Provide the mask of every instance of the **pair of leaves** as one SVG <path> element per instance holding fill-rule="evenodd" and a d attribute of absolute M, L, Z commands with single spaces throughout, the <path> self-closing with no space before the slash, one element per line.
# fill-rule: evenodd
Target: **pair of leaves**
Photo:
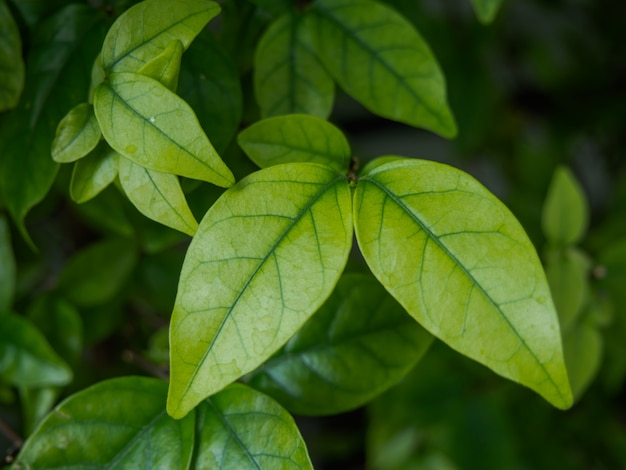
<path fill-rule="evenodd" d="M 68 398 L 54 409 L 27 440 L 16 460 L 15 468 L 45 468 L 61 465 L 80 466 L 86 463 L 95 468 L 132 468 L 139 467 L 160 468 L 267 468 L 308 469 L 312 468 L 304 443 L 291 416 L 271 399 L 243 385 L 234 384 L 200 405 L 196 412 L 179 421 L 169 418 L 163 406 L 168 385 L 156 379 L 141 377 L 122 377 L 98 383 Z"/>
<path fill-rule="evenodd" d="M 186 255 L 171 323 L 171 378 L 167 412 L 181 418 L 200 401 L 261 364 L 283 345 L 323 303 L 338 281 L 350 251 L 354 226 L 360 249 L 375 277 L 424 328 L 462 353 L 481 362 L 502 375 L 529 386 L 557 406 L 565 408 L 572 402 L 562 355 L 558 323 L 543 270 L 531 242 L 509 210 L 473 178 L 459 170 L 438 163 L 395 157 L 382 157 L 365 168 L 351 195 L 351 181 L 336 169 L 339 161 L 347 161 L 345 142 L 336 138 L 337 131 L 332 125 L 311 116 L 287 116 L 261 121 L 242 133 L 241 144 L 258 161 L 277 163 L 294 155 L 305 160 L 307 142 L 310 155 L 332 162 L 326 165 L 305 162 L 276 164 L 252 174 L 225 192 L 206 215 Z M 299 126 L 303 136 L 298 147 L 289 152 L 291 133 L 281 131 L 282 126 Z M 326 156 L 318 143 L 320 133 L 326 132 Z M 317 134 L 318 140 L 306 138 Z"/>

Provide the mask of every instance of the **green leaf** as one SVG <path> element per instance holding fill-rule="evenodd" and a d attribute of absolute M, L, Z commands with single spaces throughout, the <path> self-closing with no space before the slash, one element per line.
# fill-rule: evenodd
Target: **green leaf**
<path fill-rule="evenodd" d="M 568 168 L 561 166 L 556 169 L 549 187 L 542 213 L 542 225 L 544 233 L 549 242 L 555 245 L 565 245 L 578 243 L 584 235 L 587 229 L 589 215 L 588 204 L 583 190 L 575 177 Z"/>
<path fill-rule="evenodd" d="M 170 227 L 193 236 L 197 230 L 198 224 L 194 216 L 188 206 L 177 176 L 149 170 L 125 158 L 119 158 L 119 180 L 124 191 L 130 200 L 142 214 L 151 219 Z"/>
<path fill-rule="evenodd" d="M 193 111 L 187 103 L 156 80 L 137 74 L 121 73 L 110 75 L 109 81 L 98 86 L 95 92 L 94 102 L 95 112 L 103 134 L 108 143 L 119 153 L 140 165 L 152 170 L 203 180 L 226 188 L 234 183 L 233 175 L 221 159 L 202 130 Z"/>
<path fill-rule="evenodd" d="M 74 107 L 60 122 L 57 128 L 56 135 L 52 145 L 52 158 L 59 163 L 68 163 L 78 160 L 87 155 L 96 147 L 101 137 L 100 129 L 93 110 L 93 106 L 86 103 L 82 103 Z"/>
<path fill-rule="evenodd" d="M 180 41 L 176 40 L 170 43 L 163 51 L 163 52 L 139 69 L 138 73 L 152 78 L 158 81 L 172 91 L 176 92 L 179 76 L 181 60 L 183 52 L 183 46 Z"/>
<path fill-rule="evenodd" d="M 238 137 L 238 143 L 251 160 L 262 169 L 276 164 L 296 162 L 307 162 L 323 164 L 346 173 L 351 155 L 350 146 L 342 132 L 327 121 L 316 117 L 305 115 L 290 115 L 271 118 L 255 123 L 240 133 Z"/>
<path fill-rule="evenodd" d="M 0 329 L 0 379 L 13 385 L 25 387 L 39 387 L 64 385 L 70 382 L 72 378 L 71 370 L 50 346 L 40 331 L 28 320 L 21 316 L 12 313 L 1 317 L 2 325 Z"/>
<path fill-rule="evenodd" d="M 251 2 L 268 11 L 275 14 L 281 14 L 290 11 L 294 8 L 294 0 L 251 0 Z"/>
<path fill-rule="evenodd" d="M 39 423 L 50 411 L 59 398 L 59 387 L 45 387 L 43 388 L 20 388 L 20 400 L 22 409 L 24 432 L 25 435 L 30 435 L 34 429 Z"/>
<path fill-rule="evenodd" d="M 22 57 L 22 51 L 21 40 L 18 28 L 13 18 L 11 13 L 4 0 L 0 0 L 0 112 L 13 108 L 17 105 L 24 86 L 24 63 Z"/>
<path fill-rule="evenodd" d="M 77 162 L 74 166 L 70 187 L 70 194 L 73 200 L 78 203 L 83 203 L 90 200 L 96 196 L 115 180 L 118 174 L 118 162 L 120 158 L 119 154 L 115 151 L 105 142 L 101 141 L 99 145 L 88 155 Z"/>
<path fill-rule="evenodd" d="M 143 377 L 121 377 L 98 383 L 69 397 L 54 409 L 27 440 L 16 460 L 17 468 L 74 468 L 119 469 L 142 468 L 188 468 L 191 461 L 194 443 L 194 415 L 178 422 L 167 415 L 163 406 L 167 385 L 160 380 Z"/>
<path fill-rule="evenodd" d="M 12 305 L 15 294 L 16 276 L 16 263 L 12 248 L 11 237 L 8 221 L 4 215 L 0 213 L 0 318 L 4 313 L 9 312 Z"/>
<path fill-rule="evenodd" d="M 171 377 L 167 411 L 174 417 L 182 417 L 203 399 L 215 393 L 244 374 L 257 367 L 288 340 L 331 293 L 347 260 L 352 240 L 352 231 L 350 191 L 346 177 L 327 167 L 308 163 L 296 163 L 276 166 L 253 173 L 225 192 L 207 212 L 190 246 L 183 266 L 170 327 Z"/>
<path fill-rule="evenodd" d="M 602 336 L 595 325 L 588 321 L 583 321 L 570 329 L 564 336 L 563 341 L 565 358 L 573 392 L 577 400 L 582 396 L 597 374 L 602 362 L 603 343 Z"/>
<path fill-rule="evenodd" d="M 493 21 L 501 5 L 502 0 L 471 0 L 474 9 L 478 18 L 483 24 L 487 24 Z"/>
<path fill-rule="evenodd" d="M 434 56 L 426 43 L 410 23 L 388 6 L 369 0 L 317 0 L 309 12 L 310 26 L 315 48 L 324 66 L 346 92 L 375 114 L 414 126 L 428 129 L 446 137 L 454 137 L 457 132 L 456 125 L 447 104 L 445 80 Z"/>
<path fill-rule="evenodd" d="M 179 0 L 174 3 L 168 0 L 146 0 L 132 7 L 119 17 L 109 30 L 102 46 L 102 62 L 104 70 L 108 72 L 137 72 L 146 64 L 162 53 L 174 41 L 180 41 L 185 50 L 205 25 L 221 11 L 218 4 L 209 0 Z"/>
<path fill-rule="evenodd" d="M 358 243 L 369 267 L 384 286 L 422 326 L 456 350 L 507 377 L 533 389 L 557 407 L 566 408 L 573 403 L 563 360 L 558 319 L 551 300 L 549 287 L 535 250 L 520 224 L 503 204 L 474 179 L 461 171 L 442 164 L 420 160 L 404 159 L 378 166 L 359 179 L 354 197 L 355 225 Z"/>
<path fill-rule="evenodd" d="M 400 380 L 420 360 L 431 344 L 433 337 L 417 324 L 371 275 L 349 274 L 343 276 L 330 298 L 285 346 L 282 350 L 253 373 L 249 384 L 273 397 L 290 411 L 297 414 L 312 415 L 336 414 L 361 406 Z"/>
<path fill-rule="evenodd" d="M 272 399 L 241 384 L 233 384 L 198 406 L 198 426 L 200 430 L 195 469 L 235 469 L 239 470 L 254 469 L 313 469 L 305 444 L 293 418 Z"/>
<path fill-rule="evenodd" d="M 286 114 L 299 113 L 311 114 L 323 118 L 328 118 L 332 110 L 334 98 L 334 82 L 317 57 L 312 45 L 309 30 L 309 23 L 304 21 L 302 15 L 286 14 L 278 19 L 266 30 L 257 47 L 254 59 L 254 82 L 255 94 L 263 117 L 268 117 Z"/>
<path fill-rule="evenodd" d="M 135 228 L 129 219 L 128 214 L 125 208 L 130 207 L 130 203 L 116 188 L 108 187 L 101 192 L 97 198 L 91 199 L 86 202 L 75 206 L 74 208 L 84 223 L 93 228 L 100 233 L 113 234 L 125 237 L 132 237 L 135 233 Z"/>

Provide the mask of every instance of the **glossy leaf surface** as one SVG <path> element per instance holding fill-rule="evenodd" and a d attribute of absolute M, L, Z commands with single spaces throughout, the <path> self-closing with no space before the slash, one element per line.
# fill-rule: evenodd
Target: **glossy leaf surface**
<path fill-rule="evenodd" d="M 159 82 L 151 78 L 137 74 L 121 73 L 111 75 L 108 82 L 99 85 L 95 92 L 94 103 L 96 115 L 104 136 L 109 144 L 122 155 L 140 165 L 152 170 L 175 174 L 205 181 L 224 187 L 234 184 L 234 177 L 216 152 L 200 126 L 195 115 L 189 105 Z"/>
<path fill-rule="evenodd" d="M 78 203 L 83 203 L 93 198 L 114 181 L 118 174 L 118 161 L 120 157 L 118 153 L 114 150 L 105 142 L 101 140 L 101 143 L 88 155 L 75 163 L 70 184 L 70 194 L 73 200 Z"/>
<path fill-rule="evenodd" d="M 331 114 L 334 98 L 334 82 L 319 60 L 312 47 L 309 29 L 309 23 L 304 21 L 301 15 L 285 14 L 274 22 L 265 32 L 256 50 L 254 61 L 254 85 L 256 98 L 263 117 L 268 117 L 286 114 L 301 113 L 314 115 L 325 119 Z"/>
<path fill-rule="evenodd" d="M 54 409 L 28 439 L 17 458 L 17 468 L 76 468 L 117 469 L 140 468 L 188 468 L 194 446 L 194 414 L 182 420 L 173 420 L 166 413 L 164 407 L 167 385 L 160 380 L 143 377 L 121 377 L 98 383 L 69 397 Z"/>
<path fill-rule="evenodd" d="M 198 406 L 198 426 L 201 430 L 199 435 L 197 459 L 194 466 L 198 469 L 285 469 L 313 469 L 302 437 L 292 417 L 272 399 L 244 385 L 235 383 Z"/>
<path fill-rule="evenodd" d="M 262 169 L 276 164 L 296 162 L 307 162 L 324 164 L 341 172 L 346 172 L 351 156 L 350 146 L 342 132 L 333 125 L 322 119 L 311 116 L 299 114 L 270 118 L 257 122 L 241 132 L 238 137 L 238 143 L 251 160 Z"/>
<path fill-rule="evenodd" d="M 10 109 L 16 106 L 24 86 L 24 63 L 22 57 L 22 51 L 21 40 L 18 28 L 5 1 L 1 0 L 0 3 L 0 112 Z"/>
<path fill-rule="evenodd" d="M 97 145 L 101 137 L 100 129 L 93 110 L 92 106 L 86 103 L 82 103 L 73 108 L 60 122 L 57 128 L 56 135 L 52 145 L 52 158 L 59 163 L 66 163 L 78 160 L 90 153 Z"/>
<path fill-rule="evenodd" d="M 358 243 L 371 270 L 384 286 L 423 327 L 461 353 L 482 363 L 502 375 L 532 388 L 557 407 L 566 408 L 573 403 L 563 360 L 559 325 L 543 270 L 534 248 L 523 229 L 508 209 L 472 177 L 447 165 L 420 160 L 403 159 L 376 166 L 359 180 L 355 195 L 355 225 Z"/>
<path fill-rule="evenodd" d="M 16 264 L 13 252 L 9 224 L 7 218 L 2 214 L 0 214 L 0 317 L 5 313 L 9 312 L 12 305 L 15 293 L 16 275 Z"/>
<path fill-rule="evenodd" d="M 346 263 L 352 240 L 352 231 L 350 191 L 345 177 L 330 168 L 314 164 L 296 163 L 276 166 L 253 173 L 225 192 L 206 214 L 188 250 L 182 270 L 170 328 L 171 360 L 171 377 L 167 411 L 174 417 L 182 417 L 202 400 L 258 366 L 287 341 L 331 293 Z"/>
<path fill-rule="evenodd" d="M 433 337 L 417 324 L 373 277 L 359 274 L 348 274 L 343 276 L 330 298 L 286 345 L 283 349 L 254 372 L 249 384 L 273 397 L 290 411 L 297 414 L 312 415 L 336 414 L 361 406 L 400 380 L 419 360 L 430 346 Z"/>
<path fill-rule="evenodd" d="M 477 16 L 482 23 L 486 24 L 491 23 L 494 19 L 501 5 L 502 0 L 471 0 L 472 4 Z"/>
<path fill-rule="evenodd" d="M 410 23 L 388 6 L 371 0 L 317 0 L 309 13 L 311 32 L 315 49 L 325 67 L 346 92 L 375 114 L 411 125 L 428 129 L 445 137 L 453 137 L 456 133 L 456 125 L 447 104 L 445 80 L 435 58 L 426 43 Z"/>
<path fill-rule="evenodd" d="M 166 0 L 146 0 L 132 7 L 119 17 L 107 33 L 102 49 L 102 62 L 104 69 L 108 72 L 136 72 L 148 62 L 158 56 L 174 41 L 179 41 L 186 49 L 196 36 L 212 18 L 220 12 L 219 4 L 209 0 L 180 0 L 173 2 Z"/>
<path fill-rule="evenodd" d="M 121 185 L 129 199 L 139 211 L 149 218 L 170 227 L 193 236 L 197 230 L 198 224 L 188 206 L 177 176 L 170 174 L 149 170 L 123 157 L 119 161 L 119 178 Z"/>

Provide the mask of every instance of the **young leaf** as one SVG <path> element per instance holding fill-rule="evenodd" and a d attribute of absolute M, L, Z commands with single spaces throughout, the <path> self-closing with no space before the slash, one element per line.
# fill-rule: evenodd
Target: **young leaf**
<path fill-rule="evenodd" d="M 138 164 L 152 170 L 203 180 L 226 188 L 234 183 L 233 175 L 221 159 L 202 130 L 193 111 L 187 103 L 156 80 L 139 74 L 120 73 L 109 75 L 109 81 L 99 85 L 95 92 L 94 105 L 96 116 L 106 140 L 116 151 Z"/>
<path fill-rule="evenodd" d="M 147 0 L 135 5 L 122 14 L 111 27 L 104 41 L 102 49 L 102 66 L 107 73 L 116 72 L 137 72 L 147 63 L 159 55 L 174 41 L 179 41 L 185 50 L 205 25 L 221 11 L 218 4 L 209 0 L 178 0 L 174 2 L 167 0 Z"/>
<path fill-rule="evenodd" d="M 355 225 L 358 243 L 371 270 L 390 293 L 430 332 L 461 353 L 484 364 L 503 376 L 521 383 L 536 391 L 557 407 L 568 408 L 573 402 L 563 359 L 559 326 L 544 273 L 534 248 L 518 221 L 500 201 L 469 175 L 446 165 L 421 160 L 403 159 L 376 166 L 359 180 L 354 197 Z"/>
<path fill-rule="evenodd" d="M 16 266 L 15 259 L 12 248 L 11 237 L 8 221 L 4 215 L 0 213 L 0 317 L 5 313 L 9 312 L 12 305 L 15 293 L 16 275 Z"/>
<path fill-rule="evenodd" d="M 4 382 L 23 387 L 40 387 L 64 385 L 70 382 L 72 378 L 72 372 L 65 362 L 55 353 L 39 330 L 27 319 L 19 315 L 11 313 L 2 317 L 2 328 L 0 328 L 0 379 Z"/>
<path fill-rule="evenodd" d="M 69 397 L 53 410 L 26 441 L 16 460 L 16 468 L 79 468 L 83 467 L 109 469 L 140 468 L 189 468 L 194 444 L 194 414 L 178 422 L 167 416 L 163 406 L 168 385 L 159 380 L 143 377 L 121 377 L 98 383 Z"/>
<path fill-rule="evenodd" d="M 478 18 L 483 24 L 487 24 L 492 22 L 496 15 L 500 7 L 502 0 L 471 0 L 474 9 Z"/>
<path fill-rule="evenodd" d="M 581 240 L 587 228 L 588 222 L 588 206 L 584 192 L 577 180 L 568 168 L 561 166 L 555 170 L 542 211 L 542 224 L 544 233 L 549 242 L 555 245 L 561 245 L 575 244 Z"/>
<path fill-rule="evenodd" d="M 349 274 L 343 276 L 330 298 L 285 346 L 282 350 L 260 367 L 251 377 L 249 384 L 273 397 L 293 413 L 308 415 L 336 414 L 361 406 L 400 380 L 419 360 L 427 350 L 432 342 L 433 337 L 417 324 L 373 277 L 359 274 Z"/>
<path fill-rule="evenodd" d="M 311 114 L 326 119 L 331 114 L 334 98 L 334 82 L 322 65 L 316 55 L 311 44 L 308 22 L 303 21 L 302 15 L 286 14 L 275 21 L 266 31 L 260 41 L 254 57 L 254 84 L 255 94 L 263 117 L 268 117 L 286 114 L 299 113 Z"/>
<path fill-rule="evenodd" d="M 272 399 L 241 384 L 234 383 L 198 406 L 198 427 L 200 429 L 195 469 L 236 469 L 240 470 L 275 469 L 313 469 L 305 444 L 293 418 Z"/>
<path fill-rule="evenodd" d="M 82 103 L 74 107 L 60 122 L 57 128 L 56 135 L 52 145 L 52 158 L 59 163 L 68 163 L 78 160 L 87 155 L 96 147 L 101 137 L 101 133 L 92 106 L 86 103 Z"/>
<path fill-rule="evenodd" d="M 20 34 L 11 13 L 4 0 L 0 0 L 0 112 L 10 109 L 16 106 L 24 86 L 24 63 L 22 57 L 22 51 Z"/>
<path fill-rule="evenodd" d="M 139 69 L 138 73 L 152 78 L 160 82 L 170 90 L 176 93 L 180 69 L 181 60 L 183 52 L 183 46 L 180 41 L 176 40 L 170 43 L 163 51 L 163 52 Z"/>
<path fill-rule="evenodd" d="M 76 162 L 73 171 L 70 186 L 70 194 L 73 200 L 78 203 L 83 203 L 93 198 L 106 188 L 109 184 L 113 182 L 118 174 L 118 161 L 120 157 L 118 153 L 114 150 L 105 142 L 101 140 L 101 143 L 87 156 Z"/>
<path fill-rule="evenodd" d="M 308 163 L 295 163 L 271 167 L 252 174 L 225 192 L 207 212 L 190 246 L 183 266 L 170 327 L 170 357 L 171 377 L 167 411 L 174 417 L 182 417 L 201 401 L 258 366 L 288 340 L 331 293 L 347 260 L 352 240 L 352 231 L 350 191 L 346 177 L 327 167 Z"/>
<path fill-rule="evenodd" d="M 198 224 L 188 206 L 177 176 L 170 174 L 149 170 L 123 157 L 119 159 L 119 178 L 121 185 L 129 199 L 143 215 L 151 219 L 170 227 L 193 236 L 197 230 Z"/>
<path fill-rule="evenodd" d="M 309 13 L 310 26 L 315 49 L 325 67 L 346 92 L 375 114 L 414 126 L 426 128 L 445 137 L 454 137 L 457 131 L 455 122 L 446 102 L 445 80 L 434 56 L 423 39 L 410 23 L 388 6 L 369 0 L 317 0 Z"/>
<path fill-rule="evenodd" d="M 580 398 L 591 383 L 596 375 L 602 362 L 603 346 L 603 341 L 602 336 L 595 325 L 590 321 L 586 320 L 572 327 L 564 336 L 563 341 L 565 358 L 573 392 L 576 399 Z"/>
<path fill-rule="evenodd" d="M 327 121 L 316 117 L 305 115 L 290 115 L 266 119 L 256 123 L 241 132 L 238 137 L 238 143 L 251 160 L 261 168 L 265 168 L 276 164 L 296 162 L 307 162 L 323 164 L 342 172 L 346 172 L 351 155 L 350 146 L 342 132 Z"/>

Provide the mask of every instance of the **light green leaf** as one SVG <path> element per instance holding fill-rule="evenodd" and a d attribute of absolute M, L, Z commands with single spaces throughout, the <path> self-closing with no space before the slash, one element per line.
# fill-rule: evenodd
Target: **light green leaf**
<path fill-rule="evenodd" d="M 573 174 L 568 168 L 561 166 L 556 169 L 549 187 L 542 213 L 542 224 L 544 233 L 549 242 L 555 245 L 563 245 L 574 244 L 580 241 L 586 232 L 588 223 L 588 204 L 583 190 Z"/>
<path fill-rule="evenodd" d="M 83 203 L 95 197 L 111 183 L 114 181 L 118 174 L 118 161 L 120 157 L 118 153 L 112 149 L 106 142 L 102 141 L 90 154 L 78 161 L 74 166 L 70 187 L 70 194 L 73 200 L 78 203 Z"/>
<path fill-rule="evenodd" d="M 576 399 L 581 397 L 594 379 L 600 367 L 602 361 L 603 345 L 602 335 L 594 324 L 588 321 L 584 321 L 572 327 L 564 336 L 563 341 L 565 358 L 573 392 Z"/>
<path fill-rule="evenodd" d="M 191 461 L 194 443 L 194 414 L 178 422 L 167 415 L 163 406 L 168 385 L 160 380 L 143 377 L 121 377 L 98 383 L 69 397 L 54 409 L 27 440 L 16 460 L 16 468 L 87 468 L 102 469 L 161 468 L 165 469 L 188 468 Z"/>
<path fill-rule="evenodd" d="M 323 164 L 342 172 L 347 172 L 351 154 L 350 146 L 342 132 L 327 121 L 316 117 L 305 115 L 290 115 L 271 118 L 257 122 L 240 133 L 238 137 L 238 143 L 251 160 L 261 168 L 265 168 L 276 164 L 296 162 L 309 162 Z"/>
<path fill-rule="evenodd" d="M 434 56 L 426 43 L 410 23 L 388 6 L 369 0 L 317 0 L 309 13 L 310 26 L 315 48 L 322 62 L 329 72 L 346 92 L 375 114 L 414 126 L 428 129 L 446 137 L 454 137 L 457 131 L 455 121 L 447 105 L 445 79 Z"/>
<path fill-rule="evenodd" d="M 108 143 L 119 153 L 140 165 L 152 170 L 203 180 L 226 188 L 234 183 L 233 175 L 221 159 L 202 130 L 193 111 L 187 103 L 156 80 L 137 74 L 121 73 L 109 75 L 109 81 L 98 86 L 95 93 L 94 102 L 95 112 L 103 134 Z"/>
<path fill-rule="evenodd" d="M 52 158 L 59 163 L 68 163 L 78 160 L 87 155 L 96 147 L 101 137 L 100 129 L 93 110 L 93 106 L 86 103 L 82 103 L 74 107 L 60 122 L 57 128 L 55 138 L 52 144 Z"/>
<path fill-rule="evenodd" d="M 503 204 L 474 179 L 461 171 L 442 164 L 420 160 L 404 159 L 378 166 L 359 179 L 354 198 L 355 224 L 358 243 L 371 270 L 384 286 L 422 326 L 456 350 L 507 377 L 533 389 L 557 407 L 568 408 L 573 402 L 564 364 L 557 315 L 552 304 L 549 287 L 535 250 L 520 224 Z"/>
<path fill-rule="evenodd" d="M 119 17 L 109 30 L 103 44 L 102 51 L 102 60 L 103 68 L 108 72 L 137 72 L 147 63 L 159 55 L 174 41 L 180 41 L 185 50 L 205 25 L 221 11 L 218 3 L 208 0 L 178 0 L 174 2 L 167 0 L 146 0 L 132 7 Z"/>
<path fill-rule="evenodd" d="M 254 59 L 254 85 L 256 97 L 263 117 L 268 117 L 286 114 L 303 113 L 315 115 L 321 118 L 328 118 L 332 110 L 334 98 L 334 82 L 322 65 L 314 52 L 309 31 L 309 23 L 303 20 L 303 15 L 286 14 L 275 21 L 265 32 L 258 45 Z"/>
<path fill-rule="evenodd" d="M 183 52 L 183 46 L 180 41 L 176 40 L 170 43 L 163 51 L 162 53 L 147 63 L 139 69 L 138 73 L 152 78 L 158 81 L 172 91 L 176 93 L 180 69 L 181 60 Z"/>
<path fill-rule="evenodd" d="M 13 385 L 25 387 L 40 387 L 65 385 L 71 381 L 72 373 L 70 369 L 50 346 L 40 331 L 27 319 L 19 315 L 12 313 L 1 317 L 2 327 L 0 331 L 0 379 Z"/>
<path fill-rule="evenodd" d="M 270 469 L 274 470 L 303 469 L 313 469 L 305 444 L 293 418 L 272 399 L 241 384 L 233 384 L 198 406 L 198 426 L 200 430 L 195 469 L 228 469 L 247 470 Z"/>
<path fill-rule="evenodd" d="M 359 274 L 349 274 L 343 276 L 330 298 L 281 350 L 252 374 L 249 384 L 273 397 L 293 413 L 304 415 L 336 414 L 361 406 L 400 380 L 421 358 L 432 342 L 433 337 L 416 323 L 373 277 Z"/>
<path fill-rule="evenodd" d="M 193 236 L 197 230 L 198 224 L 188 206 L 177 176 L 170 174 L 162 173 L 147 169 L 125 158 L 119 158 L 119 180 L 124 191 L 130 200 L 142 214 L 151 219 L 170 227 Z"/>
<path fill-rule="evenodd" d="M 0 213 L 0 317 L 5 313 L 9 312 L 12 305 L 15 293 L 16 275 L 16 265 L 12 247 L 10 230 L 8 221 L 4 215 Z"/>
<path fill-rule="evenodd" d="M 501 5 L 502 0 L 471 0 L 473 6 L 477 16 L 480 21 L 484 24 L 491 23 L 494 19 Z"/>
<path fill-rule="evenodd" d="M 350 191 L 346 177 L 327 167 L 308 163 L 295 163 L 271 167 L 252 174 L 225 192 L 207 212 L 190 246 L 183 266 L 170 327 L 171 377 L 167 411 L 174 417 L 182 417 L 201 401 L 258 366 L 288 340 L 331 293 L 347 260 L 352 240 L 352 231 Z"/>
<path fill-rule="evenodd" d="M 11 13 L 4 0 L 0 0 L 0 112 L 10 109 L 16 106 L 24 86 L 24 63 L 22 57 L 22 51 L 21 40 L 18 28 L 13 18 Z"/>

